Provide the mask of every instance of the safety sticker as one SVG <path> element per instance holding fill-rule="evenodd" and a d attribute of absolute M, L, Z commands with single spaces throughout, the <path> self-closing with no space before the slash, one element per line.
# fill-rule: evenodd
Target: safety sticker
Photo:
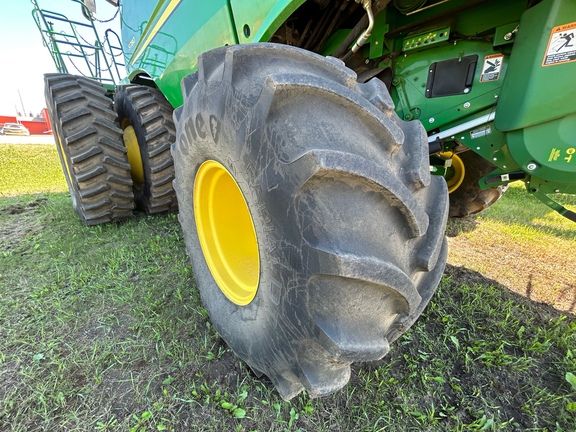
<path fill-rule="evenodd" d="M 504 54 L 493 54 L 485 57 L 484 60 L 480 82 L 489 82 L 498 80 L 500 76 L 504 59 Z"/>
<path fill-rule="evenodd" d="M 552 30 L 545 55 L 543 61 L 542 66 L 549 66 L 572 62 L 576 61 L 576 22 L 572 22 L 567 24 L 555 27 Z"/>

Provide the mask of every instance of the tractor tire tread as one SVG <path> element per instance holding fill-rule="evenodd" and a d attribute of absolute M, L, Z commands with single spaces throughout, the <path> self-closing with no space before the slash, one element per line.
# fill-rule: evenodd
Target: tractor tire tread
<path fill-rule="evenodd" d="M 137 136 L 144 170 L 144 184 L 136 186 L 134 190 L 137 208 L 144 211 L 148 214 L 156 214 L 165 212 L 176 211 L 178 207 L 175 193 L 171 182 L 174 177 L 174 165 L 170 147 L 175 140 L 176 132 L 172 115 L 173 109 L 162 93 L 155 88 L 139 85 L 127 85 L 120 87 L 116 95 L 117 99 L 116 110 L 121 118 L 127 118 L 133 126 Z"/>
<path fill-rule="evenodd" d="M 357 83 L 355 74 L 341 62 L 280 44 L 258 44 L 219 48 L 200 55 L 198 72 L 183 78 L 181 86 L 185 102 L 183 108 L 176 110 L 178 141 L 174 148 L 176 178 L 173 184 L 180 203 L 179 218 L 205 308 L 219 334 L 251 368 L 268 375 L 282 397 L 289 400 L 305 388 L 311 397 L 323 396 L 342 388 L 350 378 L 351 362 L 378 360 L 388 353 L 390 343 L 417 319 L 440 282 L 446 259 L 446 241 L 443 234 L 448 212 L 447 188 L 443 179 L 430 177 L 424 128 L 417 123 L 403 123 L 394 112 L 392 102 L 383 83 Z M 271 238 L 269 246 L 261 246 L 262 262 L 282 262 L 269 270 L 274 276 L 261 283 L 254 303 L 260 304 L 269 294 L 277 309 L 260 311 L 257 306 L 237 307 L 223 297 L 211 277 L 198 243 L 192 199 L 194 173 L 203 161 L 212 158 L 234 167 L 240 185 L 255 183 L 242 189 L 251 210 L 261 215 L 257 221 L 257 236 Z M 268 321 L 277 323 L 268 333 L 262 333 Z M 264 339 L 257 345 L 251 339 Z"/>
<path fill-rule="evenodd" d="M 106 90 L 97 82 L 88 78 L 64 74 L 45 74 L 45 92 L 49 113 L 56 136 L 58 149 L 70 192 L 73 196 L 74 210 L 81 220 L 87 225 L 92 225 L 121 220 L 131 215 L 132 204 L 130 171 L 127 165 L 126 151 L 122 144 L 121 131 L 114 123 L 116 116 L 112 106 L 112 102 L 106 95 Z M 111 182 L 109 178 L 111 173 L 123 181 L 118 183 Z M 117 187 L 121 193 L 114 194 Z"/>

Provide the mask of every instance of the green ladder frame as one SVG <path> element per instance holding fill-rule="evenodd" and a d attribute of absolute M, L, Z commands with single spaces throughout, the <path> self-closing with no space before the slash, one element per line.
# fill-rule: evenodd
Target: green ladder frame
<path fill-rule="evenodd" d="M 101 39 L 95 26 L 95 18 L 82 0 L 69 0 L 78 3 L 88 22 L 83 22 L 68 19 L 64 14 L 43 9 L 39 5 L 37 0 L 31 0 L 33 5 L 32 16 L 41 34 L 43 42 L 49 51 L 57 69 L 61 73 L 68 73 L 79 74 L 96 80 L 112 91 L 120 82 L 125 74 L 122 69 L 125 65 L 121 41 L 117 33 L 111 29 L 107 29 L 104 33 L 104 39 Z M 89 37 L 94 37 L 94 43 L 89 42 Z M 81 33 L 90 34 L 86 38 Z"/>

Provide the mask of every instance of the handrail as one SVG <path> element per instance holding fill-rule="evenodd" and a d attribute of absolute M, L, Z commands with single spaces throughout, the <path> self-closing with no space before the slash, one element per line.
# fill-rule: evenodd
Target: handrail
<path fill-rule="evenodd" d="M 117 33 L 108 28 L 104 33 L 104 39 L 101 39 L 95 24 L 95 18 L 81 0 L 69 0 L 81 5 L 84 16 L 88 18 L 88 22 L 83 22 L 71 19 L 59 12 L 43 9 L 39 5 L 38 0 L 30 0 L 33 6 L 32 15 L 41 35 L 44 44 L 48 49 L 57 69 L 61 73 L 75 73 L 98 80 L 103 83 L 119 84 L 124 74 L 123 68 L 125 67 L 121 40 Z"/>

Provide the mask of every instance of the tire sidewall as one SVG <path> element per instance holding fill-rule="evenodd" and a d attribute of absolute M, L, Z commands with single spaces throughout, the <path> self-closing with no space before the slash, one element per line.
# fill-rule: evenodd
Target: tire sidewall
<path fill-rule="evenodd" d="M 197 88 L 190 99 L 195 103 L 185 106 L 179 123 L 175 163 L 176 178 L 179 183 L 179 204 L 180 220 L 186 239 L 195 277 L 203 303 L 211 318 L 213 325 L 222 337 L 242 358 L 252 360 L 251 367 L 261 369 L 266 367 L 258 361 L 269 363 L 270 359 L 279 354 L 293 351 L 290 347 L 283 346 L 281 350 L 274 346 L 282 337 L 270 341 L 272 335 L 284 333 L 282 324 L 278 319 L 286 319 L 287 314 L 303 318 L 300 312 L 287 307 L 288 300 L 283 287 L 290 286 L 290 278 L 294 278 L 281 263 L 284 259 L 280 239 L 285 239 L 291 223 L 288 217 L 280 227 L 267 211 L 269 197 L 262 183 L 263 170 L 247 162 L 246 156 L 236 143 L 246 144 L 247 136 L 257 139 L 250 131 L 250 126 L 237 128 L 231 117 L 241 116 L 239 104 L 225 104 L 226 92 L 210 92 L 207 96 L 204 88 Z M 193 197 L 194 182 L 200 166 L 208 160 L 219 162 L 230 172 L 241 190 L 251 215 L 257 237 L 260 265 L 260 277 L 256 296 L 248 306 L 239 306 L 230 301 L 219 288 L 209 269 L 200 245 L 195 219 Z M 197 138 L 191 145 L 182 136 L 185 131 Z M 225 115 L 217 114 L 226 105 L 229 109 Z M 298 241 L 288 246 L 293 250 Z M 260 352 L 268 347 L 269 352 Z"/>

